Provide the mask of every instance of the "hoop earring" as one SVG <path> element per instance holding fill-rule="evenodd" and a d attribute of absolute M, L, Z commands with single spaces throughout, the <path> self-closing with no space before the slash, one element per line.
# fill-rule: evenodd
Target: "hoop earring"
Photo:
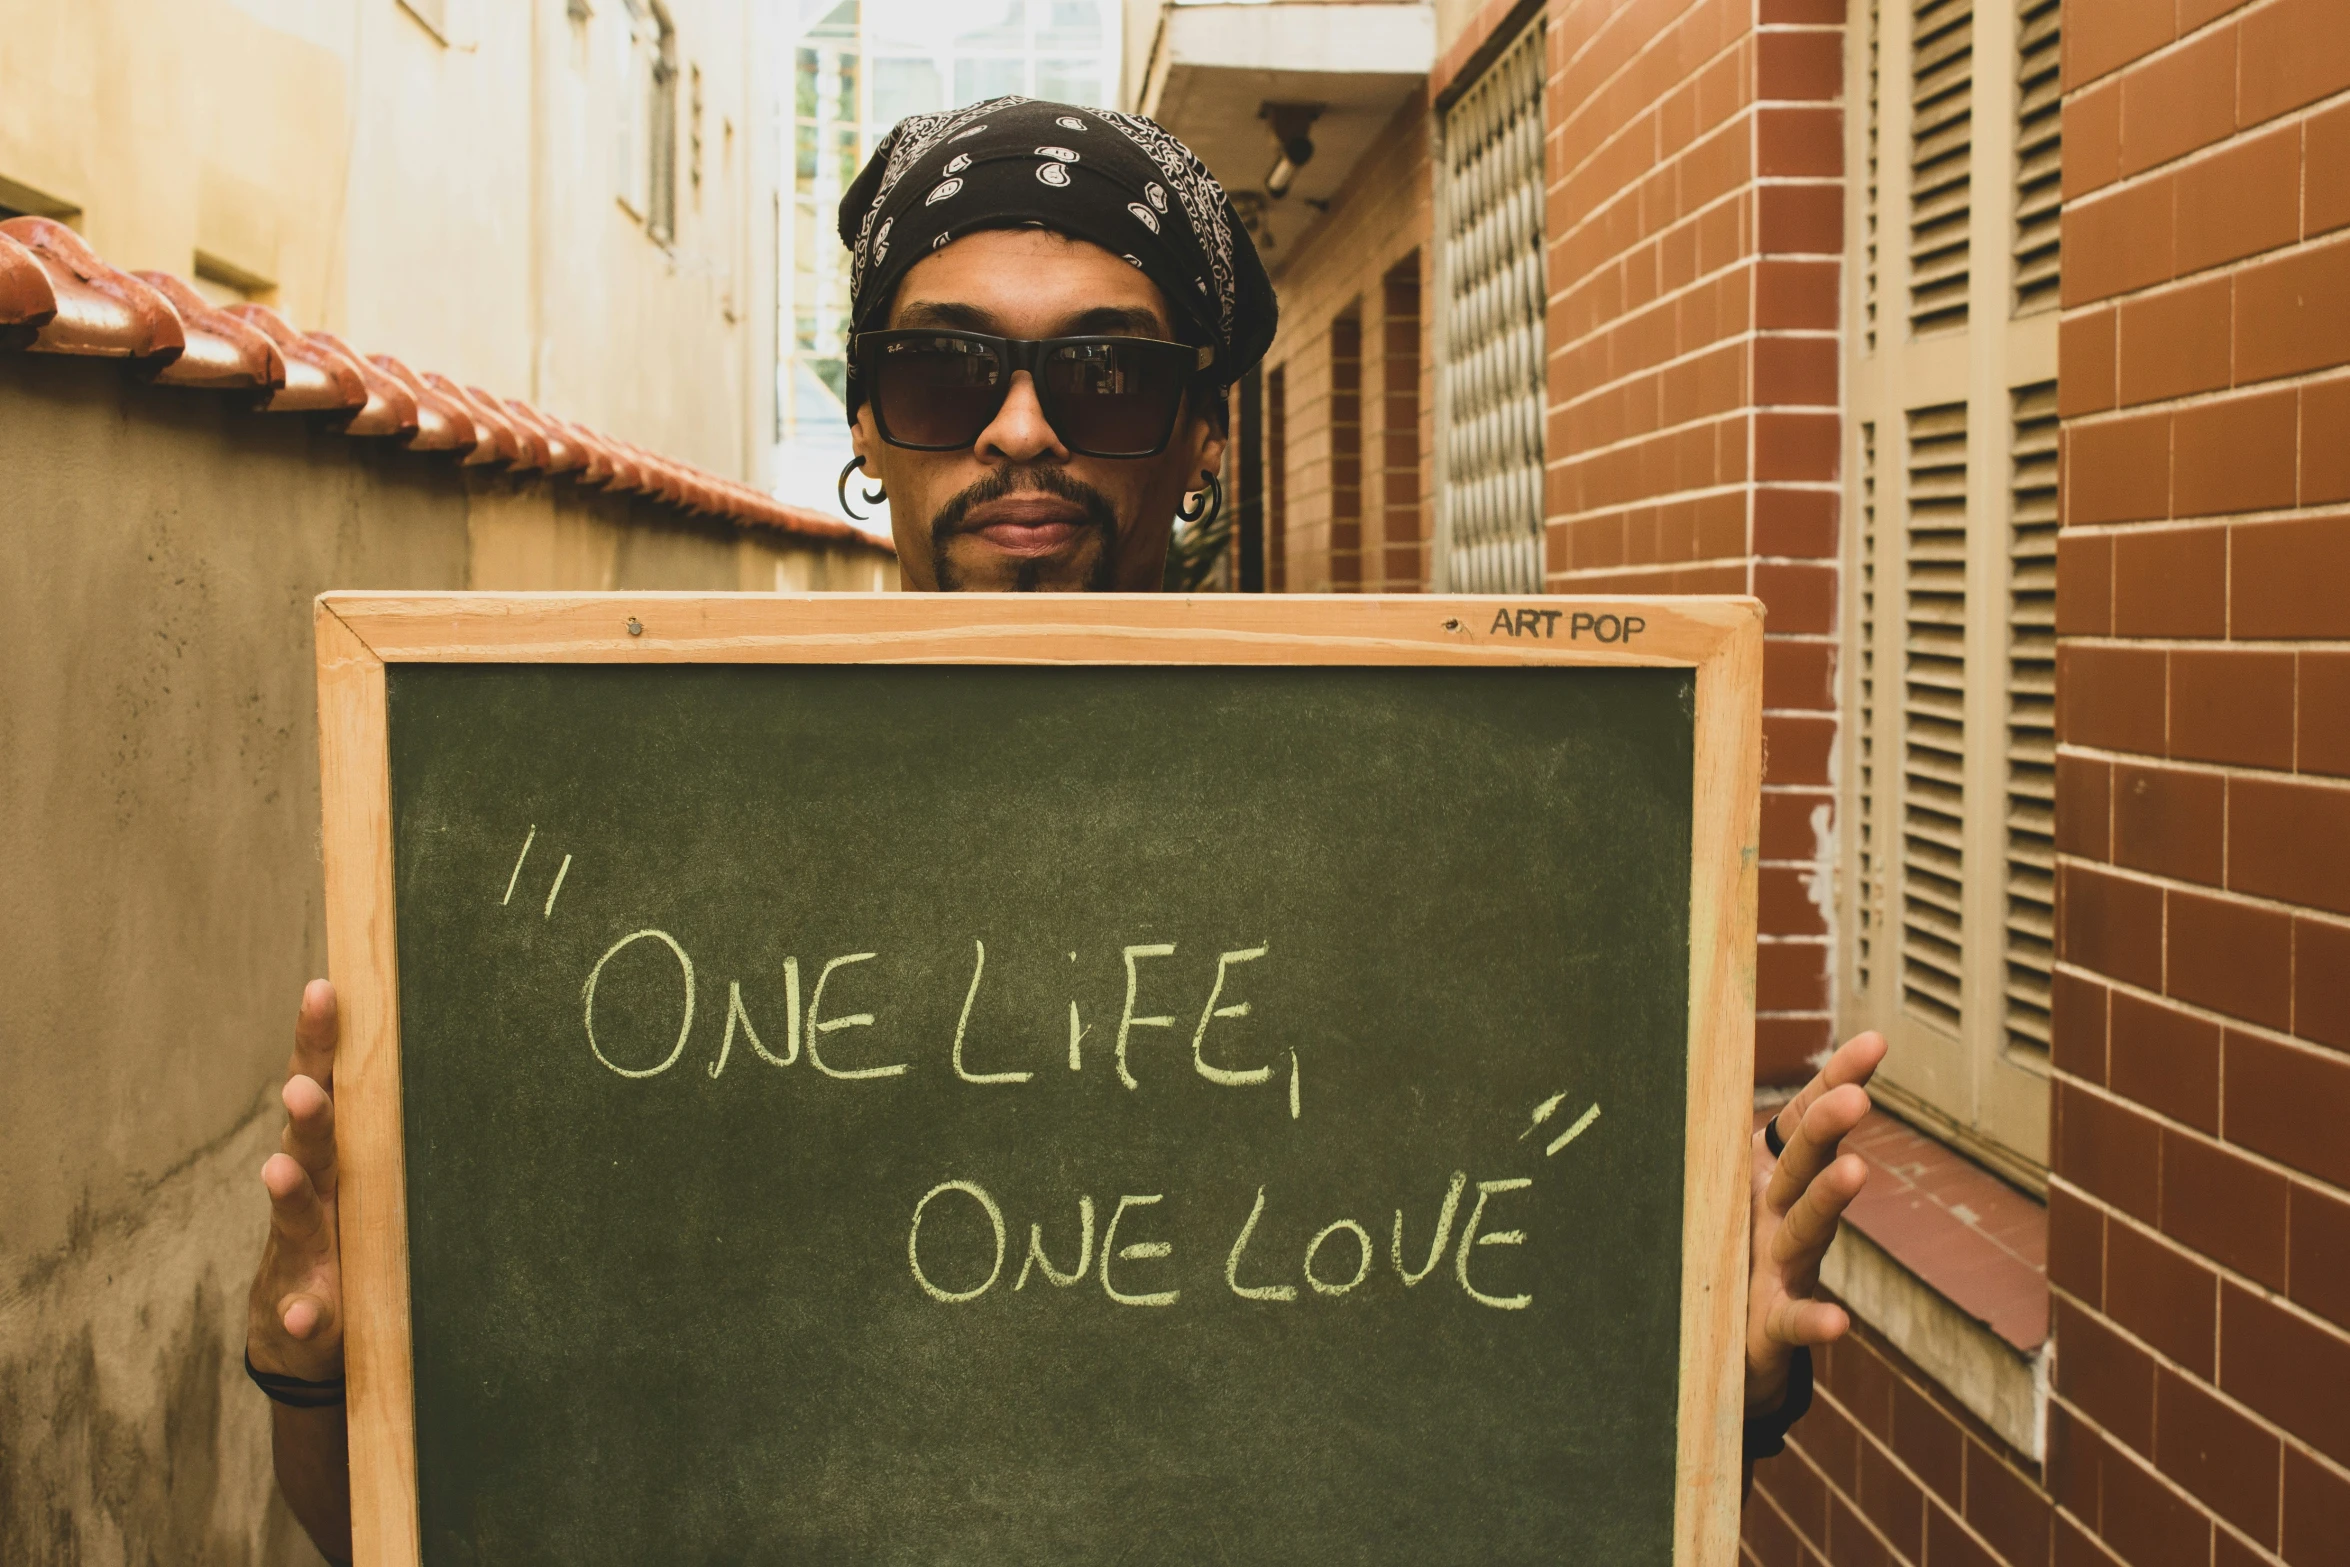
<path fill-rule="evenodd" d="M 1223 492 L 1219 477 L 1212 473 L 1203 474 L 1205 490 L 1190 492 L 1178 505 L 1177 517 L 1187 524 L 1205 527 L 1212 524 L 1221 514 L 1223 507 Z M 1191 495 L 1202 496 L 1195 509 L 1191 503 Z"/>
<path fill-rule="evenodd" d="M 866 460 L 861 454 L 852 458 L 840 472 L 836 485 L 836 491 L 842 511 L 853 520 L 860 521 L 867 520 L 867 514 L 859 514 L 851 508 L 846 492 L 846 486 L 850 474 L 863 468 Z M 860 487 L 865 502 L 868 506 L 887 501 L 886 487 L 867 489 L 861 481 Z"/>

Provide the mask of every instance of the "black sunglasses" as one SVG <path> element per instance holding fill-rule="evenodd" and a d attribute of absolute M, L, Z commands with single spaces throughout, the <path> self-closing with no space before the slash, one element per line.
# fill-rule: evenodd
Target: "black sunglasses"
<path fill-rule="evenodd" d="M 1145 458 L 1162 453 L 1172 436 L 1186 390 L 1215 361 L 1215 349 L 1143 337 L 1091 336 L 1028 340 L 949 330 L 915 329 L 857 333 L 850 352 L 882 438 L 893 446 L 920 451 L 957 451 L 971 447 L 1004 406 L 1016 370 L 1029 372 L 1044 415 L 1061 441 L 1074 454 L 1107 458 Z"/>

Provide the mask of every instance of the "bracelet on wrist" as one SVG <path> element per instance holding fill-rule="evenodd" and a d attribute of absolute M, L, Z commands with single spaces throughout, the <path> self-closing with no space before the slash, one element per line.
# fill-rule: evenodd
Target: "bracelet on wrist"
<path fill-rule="evenodd" d="M 1813 1395 L 1813 1367 L 1809 1347 L 1796 1347 L 1791 1358 L 1785 1394 L 1777 1408 L 1766 1414 L 1748 1418 L 1743 1425 L 1742 1452 L 1745 1463 L 1778 1456 L 1784 1449 L 1787 1433 L 1809 1409 Z"/>
<path fill-rule="evenodd" d="M 244 1356 L 244 1368 L 249 1378 L 272 1401 L 291 1408 L 312 1409 L 340 1406 L 345 1402 L 345 1379 L 341 1374 L 326 1380 L 313 1381 L 284 1374 L 259 1371 L 253 1364 L 248 1350 Z"/>

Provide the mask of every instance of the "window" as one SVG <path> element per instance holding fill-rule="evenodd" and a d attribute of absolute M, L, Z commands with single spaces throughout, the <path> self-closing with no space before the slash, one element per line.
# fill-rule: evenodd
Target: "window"
<path fill-rule="evenodd" d="M 1542 584 L 1544 330 L 1542 24 L 1538 19 L 1442 115 L 1438 151 L 1436 329 L 1438 462 L 1437 585 L 1442 591 L 1537 592 Z"/>
<path fill-rule="evenodd" d="M 2052 939 L 2056 215 L 2061 176 L 2057 107 L 2061 0 L 1875 0 L 1848 63 L 1847 100 L 1866 107 L 1850 125 L 1847 275 L 1856 330 L 1848 340 L 1847 533 L 1843 834 L 1849 875 L 1840 882 L 1837 1004 L 1842 1032 L 1878 1027 L 1896 1046 L 1880 1078 L 1889 1106 L 2024 1185 L 2042 1181 L 2047 1159 L 2047 1052 Z M 1988 232 L 2014 242 L 1974 247 L 1971 236 Z"/>
<path fill-rule="evenodd" d="M 1396 264 L 1381 279 L 1382 313 L 1378 380 L 1379 432 L 1374 449 L 1379 455 L 1380 484 L 1377 513 L 1381 526 L 1380 537 L 1365 550 L 1377 549 L 1365 579 L 1387 591 L 1418 591 L 1422 585 L 1420 432 L 1421 324 L 1420 253 L 1415 251 Z"/>
<path fill-rule="evenodd" d="M 678 160 L 678 73 L 675 30 L 658 0 L 626 0 L 627 54 L 620 109 L 619 191 L 621 201 L 655 241 L 667 246 L 675 240 Z"/>
<path fill-rule="evenodd" d="M 1287 587 L 1287 545 L 1286 382 L 1285 367 L 1277 367 L 1265 373 L 1264 389 L 1266 508 L 1265 544 L 1267 592 L 1284 592 Z"/>
<path fill-rule="evenodd" d="M 1332 591 L 1356 591 L 1362 587 L 1363 502 L 1362 443 L 1362 316 L 1360 300 L 1353 301 L 1333 320 L 1330 329 L 1330 398 L 1329 475 L 1331 512 L 1328 541 L 1329 581 Z"/>

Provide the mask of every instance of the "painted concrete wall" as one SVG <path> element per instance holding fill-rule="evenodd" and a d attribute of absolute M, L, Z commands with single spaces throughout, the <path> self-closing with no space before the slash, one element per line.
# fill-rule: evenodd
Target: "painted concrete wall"
<path fill-rule="evenodd" d="M 0 356 L 0 944 L 0 1408 L 0 1563 L 275 1564 L 318 1560 L 277 1500 L 269 1469 L 266 1406 L 240 1372 L 246 1290 L 268 1218 L 256 1171 L 278 1142 L 276 1093 L 301 982 L 324 970 L 310 600 L 326 588 L 869 586 L 887 556 L 794 551 L 785 539 L 695 522 L 660 505 L 516 480 L 470 478 L 455 464 L 321 433 L 300 417 L 257 417 L 212 394 L 147 388 L 107 361 Z"/>

